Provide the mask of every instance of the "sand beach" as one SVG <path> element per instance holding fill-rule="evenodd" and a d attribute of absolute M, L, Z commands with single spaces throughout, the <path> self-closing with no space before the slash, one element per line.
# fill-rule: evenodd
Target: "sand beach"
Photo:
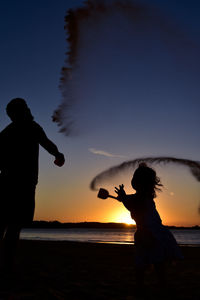
<path fill-rule="evenodd" d="M 153 270 L 150 268 L 147 273 L 146 280 L 146 288 L 141 295 L 138 295 L 136 288 L 134 266 L 134 257 L 135 249 L 133 245 L 98 244 L 92 243 L 36 241 L 25 241 L 23 239 L 20 243 L 17 258 L 15 271 L 5 279 L 1 279 L 0 299 L 34 299 L 39 300 L 54 299 L 63 300 L 67 299 L 71 300 L 94 299 L 119 299 L 123 300 L 140 299 L 190 299 L 195 300 L 200 299 L 200 290 L 199 286 L 200 278 L 200 249 L 197 247 L 181 247 L 184 256 L 184 260 L 169 268 L 168 273 L 168 282 L 167 287 L 163 290 L 158 289 L 155 276 Z"/>

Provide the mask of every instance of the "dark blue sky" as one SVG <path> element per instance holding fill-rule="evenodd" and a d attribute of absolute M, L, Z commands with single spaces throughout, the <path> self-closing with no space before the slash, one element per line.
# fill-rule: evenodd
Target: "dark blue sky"
<path fill-rule="evenodd" d="M 107 19 L 99 23 L 99 33 L 88 46 L 85 39 L 88 33 L 95 34 L 95 27 L 88 31 L 87 26 L 82 27 L 83 46 L 79 53 L 80 63 L 72 93 L 78 98 L 73 112 L 77 128 L 81 130 L 78 136 L 68 138 L 58 132 L 57 125 L 51 122 L 51 115 L 61 102 L 61 94 L 58 88 L 61 68 L 64 63 L 67 46 L 64 28 L 64 17 L 68 9 L 82 6 L 84 1 L 39 1 L 3 0 L 0 5 L 0 35 L 1 39 L 0 72 L 0 114 L 1 130 L 9 122 L 4 109 L 9 100 L 15 97 L 22 97 L 26 99 L 36 119 L 44 128 L 49 136 L 67 156 L 66 166 L 62 169 L 56 169 L 51 163 L 51 158 L 42 150 L 41 155 L 41 163 L 40 182 L 38 192 L 37 218 L 56 219 L 72 221 L 97 220 L 110 220 L 110 215 L 103 215 L 110 204 L 96 202 L 94 192 L 89 191 L 88 186 L 91 179 L 99 172 L 126 159 L 136 158 L 145 155 L 168 155 L 199 160 L 199 150 L 200 142 L 198 130 L 199 126 L 200 94 L 199 82 L 200 64 L 198 55 L 200 47 L 200 28 L 199 11 L 200 5 L 198 1 L 144 0 L 139 1 L 161 12 L 157 13 L 168 20 L 171 25 L 184 35 L 184 42 L 178 42 L 174 48 L 172 42 L 166 44 L 160 40 L 158 31 L 152 30 L 150 35 L 129 32 L 129 23 L 124 22 L 123 17 L 119 19 L 123 30 L 117 32 L 115 16 L 110 22 L 110 27 L 106 29 Z M 194 186 L 194 200 L 198 193 L 197 186 Z M 173 175 L 173 182 L 169 182 L 173 188 L 177 177 Z M 112 155 L 98 155 L 99 150 Z M 97 154 L 89 152 L 90 148 L 95 149 Z M 112 154 L 122 155 L 117 157 Z M 162 174 L 168 178 L 168 174 Z"/>

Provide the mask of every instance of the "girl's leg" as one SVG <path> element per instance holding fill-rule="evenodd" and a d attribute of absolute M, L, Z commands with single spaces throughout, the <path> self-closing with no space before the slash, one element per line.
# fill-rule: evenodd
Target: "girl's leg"
<path fill-rule="evenodd" d="M 158 282 L 160 286 L 160 287 L 164 287 L 166 284 L 166 264 L 164 262 L 155 264 L 154 265 L 157 276 Z"/>
<path fill-rule="evenodd" d="M 141 267 L 136 267 L 136 283 L 138 288 L 140 289 L 144 288 L 144 282 L 145 268 Z"/>

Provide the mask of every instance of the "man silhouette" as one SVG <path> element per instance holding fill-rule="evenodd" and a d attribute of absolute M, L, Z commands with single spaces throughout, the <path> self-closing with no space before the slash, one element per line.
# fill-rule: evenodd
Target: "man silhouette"
<path fill-rule="evenodd" d="M 24 99 L 16 98 L 9 102 L 6 108 L 7 113 L 12 122 L 0 133 L 0 168 L 1 172 L 0 177 L 0 238 L 2 245 L 2 267 L 5 272 L 9 272 L 13 265 L 17 244 L 19 237 L 21 228 L 25 225 L 32 222 L 34 214 L 35 202 L 35 190 L 38 180 L 38 170 L 39 144 L 56 158 L 54 163 L 59 166 L 64 165 L 64 155 L 59 152 L 55 144 L 48 139 L 43 129 L 35 122 L 30 110 L 27 105 Z"/>

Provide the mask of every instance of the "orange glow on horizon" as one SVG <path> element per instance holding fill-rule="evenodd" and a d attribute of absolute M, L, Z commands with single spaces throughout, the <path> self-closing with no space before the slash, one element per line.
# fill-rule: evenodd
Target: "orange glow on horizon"
<path fill-rule="evenodd" d="M 57 220 L 64 223 L 67 222 L 77 223 L 82 222 L 101 222 L 105 223 L 114 222 L 116 223 L 135 224 L 134 220 L 131 219 L 129 211 L 119 202 L 113 199 L 108 199 L 104 200 L 97 198 L 97 193 L 93 192 L 88 189 L 88 181 L 87 177 L 82 176 L 81 182 L 77 181 L 75 186 L 75 177 L 67 177 L 67 186 L 65 175 L 63 180 L 58 180 L 52 175 L 50 182 L 48 177 L 44 177 L 45 181 L 40 183 L 37 188 L 36 203 L 35 220 L 45 220 L 50 221 Z M 198 225 L 200 225 L 200 220 L 197 208 L 199 203 L 199 183 L 190 178 L 190 174 L 184 174 L 175 170 L 170 170 L 171 172 L 166 173 L 158 171 L 158 174 L 161 178 L 164 186 L 161 192 L 156 195 L 158 196 L 155 200 L 156 207 L 164 225 L 173 226 L 184 226 L 188 227 Z M 127 194 L 134 192 L 127 183 L 125 187 Z M 110 193 L 114 195 L 113 186 L 106 186 Z M 120 178 L 118 183 L 126 183 L 125 178 Z M 173 177 L 170 175 L 173 171 Z M 129 182 L 129 177 L 126 181 Z"/>

